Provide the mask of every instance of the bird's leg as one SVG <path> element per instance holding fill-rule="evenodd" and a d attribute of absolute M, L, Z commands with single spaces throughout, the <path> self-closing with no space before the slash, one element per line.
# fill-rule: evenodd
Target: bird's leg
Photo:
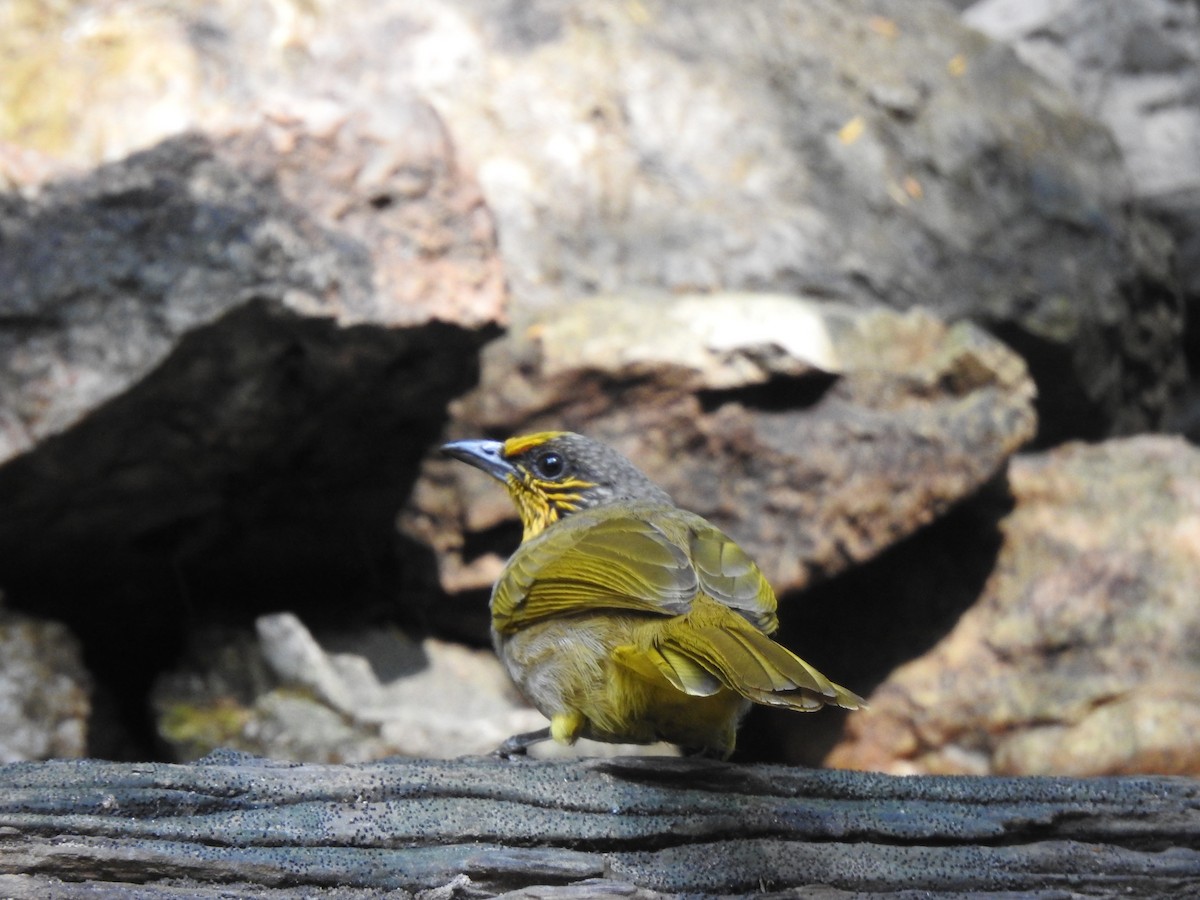
<path fill-rule="evenodd" d="M 512 735 L 503 742 L 491 755 L 504 759 L 509 759 L 515 756 L 526 756 L 529 746 L 551 739 L 551 731 L 549 726 L 535 731 Z"/>

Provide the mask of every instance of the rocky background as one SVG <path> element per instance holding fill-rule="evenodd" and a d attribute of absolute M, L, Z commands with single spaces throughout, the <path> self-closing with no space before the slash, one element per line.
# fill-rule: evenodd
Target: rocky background
<path fill-rule="evenodd" d="M 738 537 L 778 588 L 784 641 L 832 677 L 869 697 L 872 709 L 850 715 L 754 712 L 744 727 L 738 758 L 917 772 L 1200 773 L 1200 419 L 1196 381 L 1200 336 L 1189 313 L 1200 298 L 1200 6 L 1183 0 L 808 0 L 804 2 L 488 2 L 462 1 L 5 3 L 0 14 L 0 761 L 70 756 L 192 759 L 219 745 L 311 762 L 478 753 L 541 720 L 515 696 L 486 647 L 486 592 L 520 535 L 506 498 L 485 476 L 437 457 L 441 441 L 550 427 L 582 430 L 619 445 L 678 499 Z"/>

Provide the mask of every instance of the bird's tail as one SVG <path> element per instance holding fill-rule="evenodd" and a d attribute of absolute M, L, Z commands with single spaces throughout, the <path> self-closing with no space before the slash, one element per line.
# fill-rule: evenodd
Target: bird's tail
<path fill-rule="evenodd" d="M 689 694 L 704 696 L 712 695 L 723 686 L 756 703 L 800 711 L 814 711 L 826 705 L 835 705 L 849 710 L 866 707 L 865 700 L 853 692 L 831 681 L 813 667 L 735 614 L 731 614 L 726 621 L 667 631 L 656 644 L 653 662 L 660 672 L 679 689 Z"/>

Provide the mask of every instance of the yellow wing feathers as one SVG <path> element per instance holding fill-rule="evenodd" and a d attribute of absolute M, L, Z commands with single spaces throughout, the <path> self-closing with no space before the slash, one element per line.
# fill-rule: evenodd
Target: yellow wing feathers
<path fill-rule="evenodd" d="M 514 630 L 547 617 L 575 613 L 590 613 L 605 609 L 636 611 L 652 615 L 670 616 L 685 613 L 698 589 L 698 580 L 685 552 L 646 520 L 625 516 L 604 518 L 583 511 L 520 546 L 492 594 L 493 625 L 502 632 Z"/>
<path fill-rule="evenodd" d="M 622 664 L 645 673 L 650 666 L 680 691 L 693 696 L 710 696 L 724 687 L 755 703 L 783 707 L 799 711 L 814 711 L 830 703 L 854 710 L 864 704 L 862 698 L 832 682 L 811 666 L 731 611 L 707 597 L 698 597 L 693 611 L 684 622 L 651 623 L 644 627 L 654 632 L 643 647 L 623 647 L 618 657 Z"/>
<path fill-rule="evenodd" d="M 761 631 L 769 634 L 777 630 L 776 599 L 773 590 L 759 569 L 736 543 L 698 516 L 689 513 L 685 519 L 689 529 L 689 543 L 690 557 L 704 592 L 724 606 L 735 610 L 751 622 Z"/>
<path fill-rule="evenodd" d="M 816 670 L 766 635 L 777 627 L 775 595 L 759 569 L 735 543 L 699 517 L 676 510 L 663 522 L 649 509 L 632 508 L 620 515 L 579 513 L 519 548 L 496 587 L 493 598 L 493 624 L 500 633 L 511 633 L 548 618 L 570 615 L 589 616 L 604 610 L 642 615 L 647 621 L 638 630 L 643 639 L 614 649 L 613 661 L 645 678 L 664 678 L 679 691 L 691 696 L 711 696 L 724 687 L 755 703 L 812 711 L 830 703 L 857 709 L 862 699 L 829 681 Z"/>

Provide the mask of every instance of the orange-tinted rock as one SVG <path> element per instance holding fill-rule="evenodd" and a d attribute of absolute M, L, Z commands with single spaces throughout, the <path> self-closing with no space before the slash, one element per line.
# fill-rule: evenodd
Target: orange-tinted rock
<path fill-rule="evenodd" d="M 867 310 L 774 295 L 719 295 L 708 297 L 617 297 L 578 302 L 518 326 L 485 350 L 481 386 L 453 407 L 452 436 L 519 433 L 547 429 L 575 429 L 615 444 L 672 494 L 677 504 L 702 514 L 737 538 L 782 593 L 872 557 L 938 516 L 992 477 L 1034 430 L 1033 386 L 1018 356 L 968 324 L 948 326 L 928 314 Z M 435 548 L 442 588 L 449 593 L 488 588 L 516 542 L 515 513 L 506 494 L 486 475 L 431 457 L 403 521 L 408 534 Z"/>

